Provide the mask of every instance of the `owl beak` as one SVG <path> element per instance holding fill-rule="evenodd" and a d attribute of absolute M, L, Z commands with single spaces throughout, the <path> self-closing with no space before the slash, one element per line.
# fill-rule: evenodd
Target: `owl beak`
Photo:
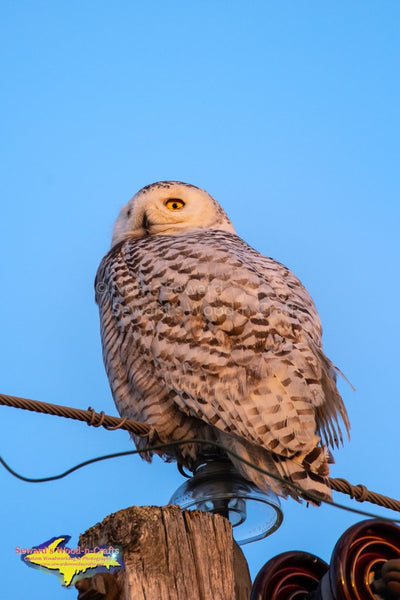
<path fill-rule="evenodd" d="M 151 234 L 150 233 L 150 229 L 151 223 L 150 223 L 146 214 L 145 212 L 143 215 L 142 226 L 142 228 L 146 234 L 147 235 Z"/>

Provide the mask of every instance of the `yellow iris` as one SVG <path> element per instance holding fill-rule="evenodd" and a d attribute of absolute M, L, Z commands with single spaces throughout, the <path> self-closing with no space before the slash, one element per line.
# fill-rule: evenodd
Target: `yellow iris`
<path fill-rule="evenodd" d="M 173 198 L 166 201 L 165 205 L 169 210 L 174 211 L 179 210 L 185 206 L 185 204 L 182 200 Z"/>

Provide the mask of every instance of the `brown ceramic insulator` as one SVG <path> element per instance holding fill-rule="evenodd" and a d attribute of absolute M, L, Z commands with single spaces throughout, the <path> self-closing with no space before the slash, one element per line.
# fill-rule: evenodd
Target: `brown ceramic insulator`
<path fill-rule="evenodd" d="M 333 597 L 337 600 L 376 600 L 370 586 L 373 580 L 377 577 L 383 564 L 388 560 L 400 558 L 400 527 L 388 521 L 375 519 L 360 522 L 349 528 L 339 539 L 332 553 L 329 578 Z"/>
<path fill-rule="evenodd" d="M 328 565 L 322 560 L 314 555 L 305 552 L 297 551 L 291 551 L 280 554 L 266 563 L 259 572 L 252 587 L 251 600 L 302 600 L 306 597 L 308 593 L 317 589 L 319 582 L 328 569 Z"/>

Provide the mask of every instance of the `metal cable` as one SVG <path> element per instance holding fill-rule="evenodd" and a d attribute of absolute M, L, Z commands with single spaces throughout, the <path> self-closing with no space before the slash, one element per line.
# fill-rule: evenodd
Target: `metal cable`
<path fill-rule="evenodd" d="M 376 492 L 368 490 L 363 484 L 353 485 L 345 479 L 341 478 L 328 478 L 328 483 L 332 490 L 334 490 L 349 495 L 351 499 L 355 499 L 359 502 L 367 501 L 374 504 L 384 507 L 388 509 L 400 512 L 400 501 Z"/>
<path fill-rule="evenodd" d="M 0 394 L 0 405 L 28 410 L 44 414 L 48 414 L 77 420 L 86 422 L 90 426 L 98 427 L 102 426 L 106 429 L 114 430 L 119 428 L 126 430 L 139 436 L 144 437 L 149 433 L 150 427 L 144 423 L 104 414 L 105 412 L 97 413 L 90 407 L 86 410 L 28 399 L 24 398 Z"/>
<path fill-rule="evenodd" d="M 0 394 L 0 405 L 23 409 L 41 413 L 83 421 L 92 426 L 97 427 L 101 426 L 108 430 L 124 429 L 141 437 L 146 437 L 149 433 L 151 428 L 144 423 L 103 414 L 105 412 L 97 413 L 90 406 L 88 410 L 80 409 L 12 396 Z M 365 485 L 359 484 L 354 486 L 344 478 L 328 478 L 328 483 L 332 490 L 343 493 L 360 502 L 366 501 L 400 513 L 400 501 L 367 489 Z M 183 440 L 187 443 L 192 440 Z"/>

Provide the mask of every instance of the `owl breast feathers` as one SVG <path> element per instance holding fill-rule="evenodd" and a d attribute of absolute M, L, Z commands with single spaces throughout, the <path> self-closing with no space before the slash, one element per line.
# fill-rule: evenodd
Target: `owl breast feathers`
<path fill-rule="evenodd" d="M 96 279 L 96 300 L 99 305 L 104 362 L 116 406 L 121 415 L 147 423 L 151 428 L 148 438 L 133 437 L 144 458 L 151 459 L 151 453 L 143 450 L 149 444 L 194 438 L 204 440 L 205 444 L 186 444 L 157 452 L 190 468 L 200 460 L 209 441 L 218 442 L 252 463 L 301 487 L 302 491 L 259 472 L 230 455 L 230 459 L 243 476 L 263 489 L 271 488 L 282 496 L 310 498 L 307 492 L 322 499 L 332 497 L 326 481 L 331 456 L 327 446 L 336 447 L 342 440 L 339 420 L 349 430 L 348 416 L 335 384 L 335 368 L 322 351 L 320 321 L 311 297 L 296 277 L 283 265 L 260 254 L 238 237 L 222 208 L 204 190 L 179 182 L 160 182 L 141 189 L 122 210 L 115 225 L 112 247 L 100 264 Z"/>

